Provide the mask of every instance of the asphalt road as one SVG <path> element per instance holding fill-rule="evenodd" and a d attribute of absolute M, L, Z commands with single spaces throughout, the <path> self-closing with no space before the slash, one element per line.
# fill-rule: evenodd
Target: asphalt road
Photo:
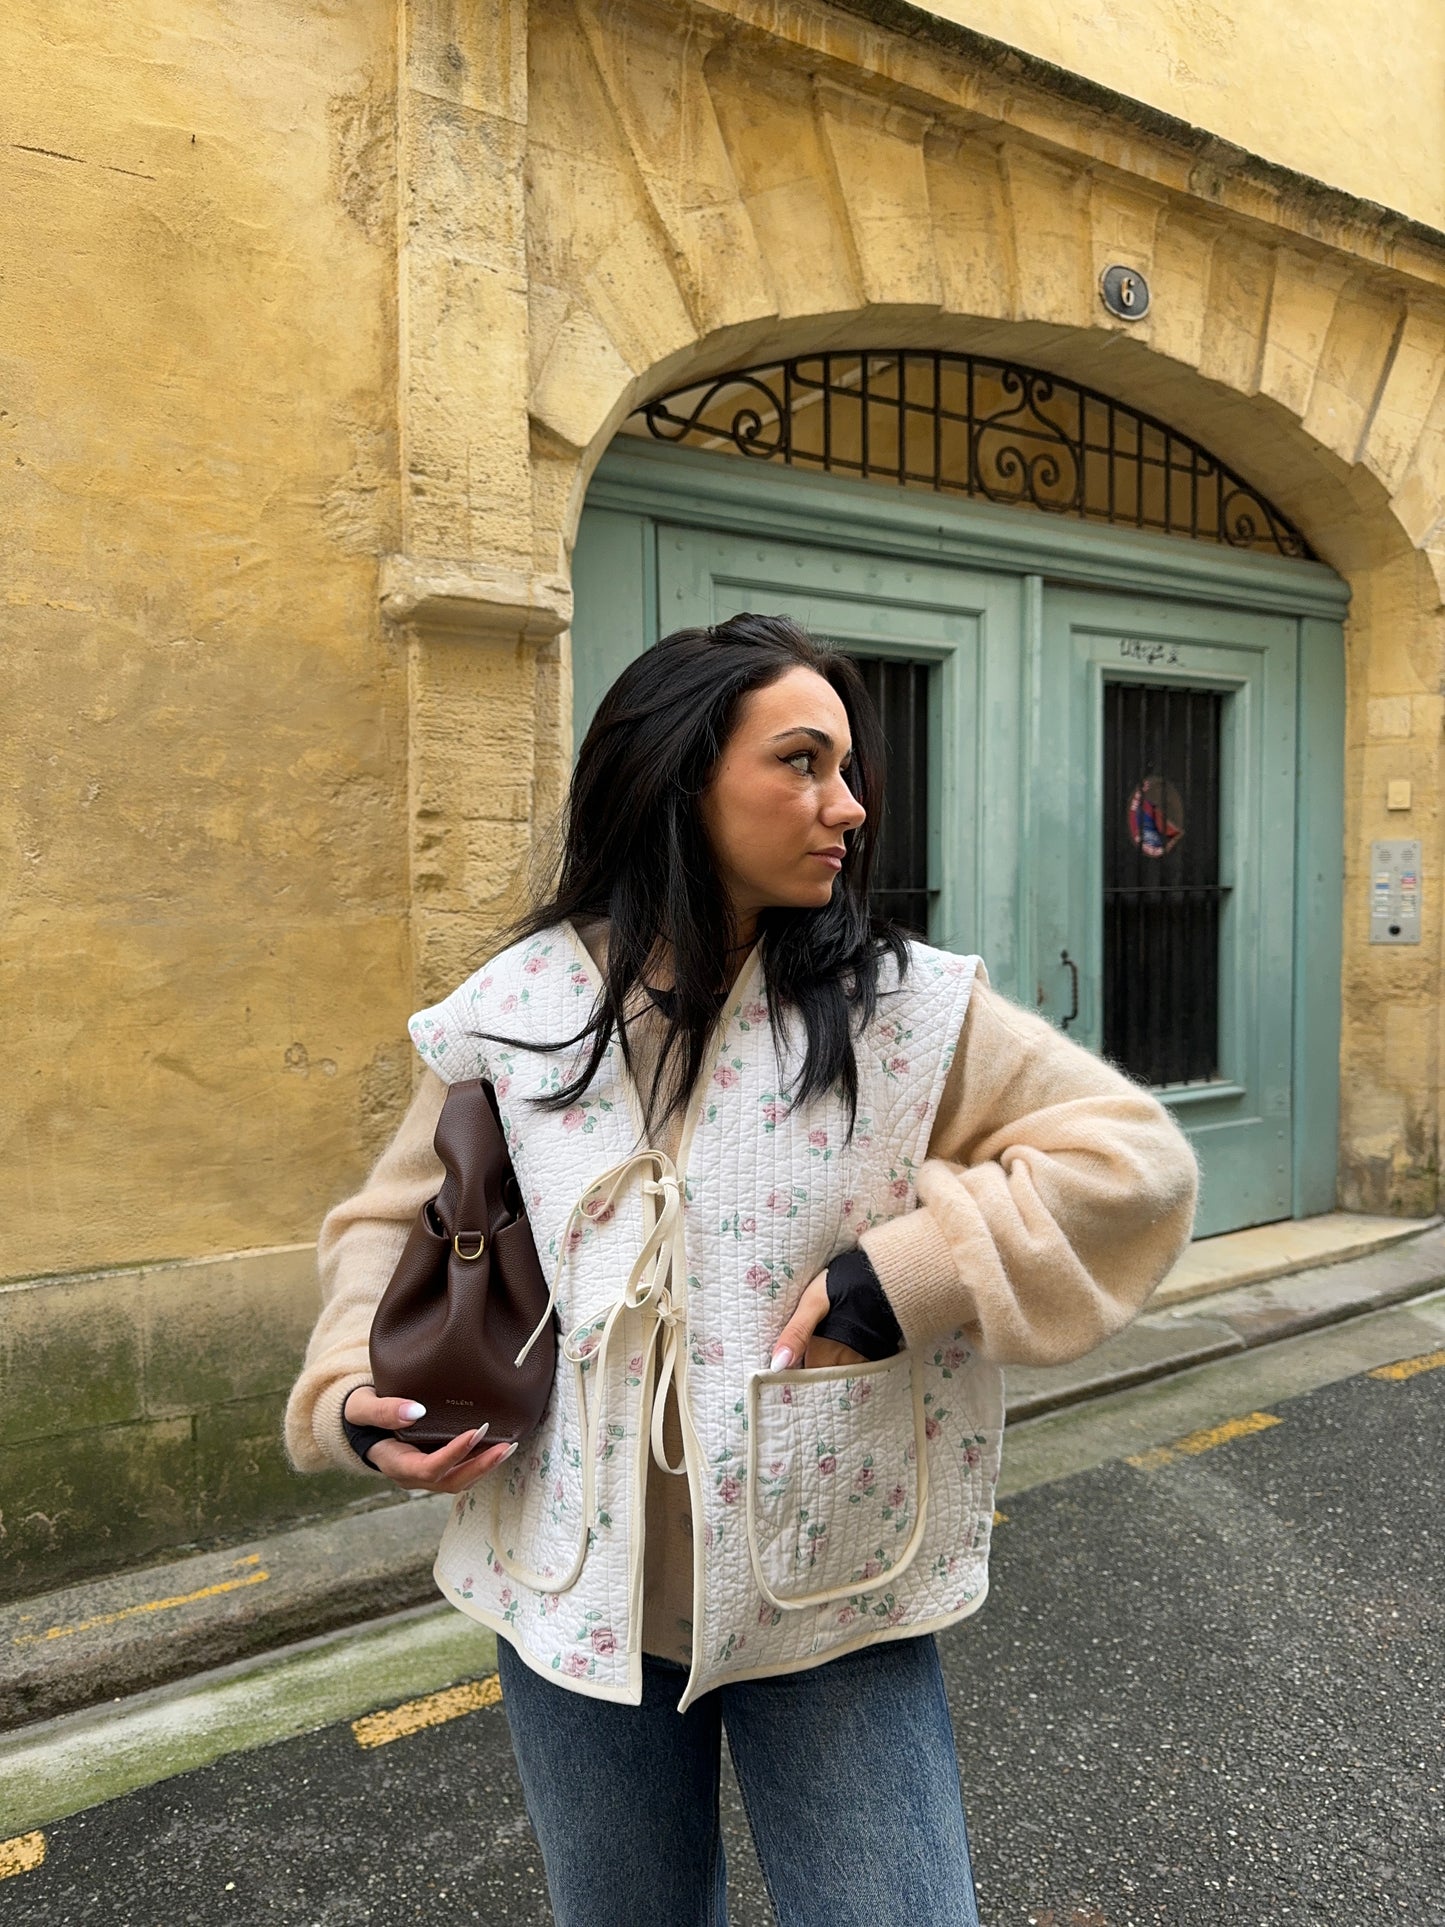
<path fill-rule="evenodd" d="M 1394 1381 L 1360 1374 L 1265 1407 L 1273 1422 L 1191 1449 L 1111 1462 L 1004 1499 L 988 1604 L 943 1640 L 985 1927 L 1372 1927 L 1445 1927 L 1445 1545 L 1440 1494 L 1445 1447 L 1445 1369 Z M 497 1705 L 367 1751 L 345 1724 L 248 1753 L 94 1808 L 48 1828 L 45 1863 L 0 1885 L 3 1927 L 212 1927 L 404 1927 L 472 1922 L 541 1927 L 551 1916 Z M 735 1927 L 769 1927 L 772 1920 L 734 1790 L 725 1804 Z"/>

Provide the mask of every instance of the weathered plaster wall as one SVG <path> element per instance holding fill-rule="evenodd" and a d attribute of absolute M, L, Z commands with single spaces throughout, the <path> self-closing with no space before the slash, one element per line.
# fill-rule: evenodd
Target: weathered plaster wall
<path fill-rule="evenodd" d="M 3 36 L 10 138 L 0 157 L 8 239 L 0 345 L 3 421 L 6 940 L 0 974 L 8 1096 L 0 1111 L 1 1276 L 130 1263 L 309 1238 L 338 1181 L 379 1141 L 411 1074 L 397 1033 L 408 995 L 404 654 L 381 633 L 376 567 L 397 538 L 393 11 L 386 0 L 322 9 L 276 0 L 241 9 L 149 2 L 119 10 L 65 3 L 10 10 Z"/>
<path fill-rule="evenodd" d="M 121 9 L 52 0 L 7 9 L 0 42 L 7 113 L 0 167 L 6 255 L 0 286 L 0 628 L 3 632 L 0 1020 L 7 1085 L 0 1111 L 0 1279 L 97 1270 L 99 1275 L 0 1291 L 0 1589 L 11 1592 L 355 1496 L 355 1481 L 294 1479 L 278 1447 L 279 1412 L 315 1308 L 314 1259 L 294 1249 L 384 1136 L 409 1086 L 405 653 L 379 616 L 378 555 L 398 546 L 394 14 L 389 0 L 323 7 L 273 0 L 242 7 L 143 0 Z M 254 1254 L 209 1265 L 194 1258 L 238 1248 Z"/>
<path fill-rule="evenodd" d="M 925 11 L 998 39 L 1199 126 L 1268 159 L 1438 227 L 1445 227 L 1445 11 L 1436 0 L 1319 0 L 1311 7 L 1250 5 L 1244 0 L 1032 0 L 917 0 Z"/>

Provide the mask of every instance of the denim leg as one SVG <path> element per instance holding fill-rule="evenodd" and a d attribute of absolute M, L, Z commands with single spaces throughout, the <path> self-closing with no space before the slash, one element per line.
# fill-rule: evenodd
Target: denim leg
<path fill-rule="evenodd" d="M 684 1667 L 643 1657 L 643 1704 L 635 1707 L 594 1699 L 554 1684 L 527 1667 L 506 1641 L 498 1641 L 498 1666 L 505 1710 L 528 1811 L 540 1845 L 556 1927 L 726 1927 L 726 1873 L 719 1818 L 721 1719 L 717 1694 L 707 1695 L 681 1716 L 675 1711 L 687 1677 Z"/>
<path fill-rule="evenodd" d="M 722 1686 L 723 1720 L 759 1857 L 781 1927 L 979 1927 L 955 1741 L 934 1637 L 926 1635 L 871 1646 L 800 1672 Z"/>

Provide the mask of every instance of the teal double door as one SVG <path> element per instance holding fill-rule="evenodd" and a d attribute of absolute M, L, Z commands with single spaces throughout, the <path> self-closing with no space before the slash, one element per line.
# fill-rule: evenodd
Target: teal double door
<path fill-rule="evenodd" d="M 575 556 L 574 692 L 578 740 L 602 692 L 630 654 L 676 627 L 716 623 L 741 610 L 787 614 L 855 656 L 880 703 L 891 746 L 883 878 L 903 919 L 946 948 L 980 952 L 995 985 L 1152 1086 L 1196 1142 L 1204 1174 L 1200 1235 L 1328 1208 L 1334 1199 L 1334 1038 L 1327 958 L 1312 999 L 1301 944 L 1339 941 L 1304 900 L 1326 879 L 1300 873 L 1330 855 L 1329 827 L 1301 836 L 1300 806 L 1330 805 L 1328 779 L 1301 786 L 1301 646 L 1311 625 L 1288 613 L 1061 579 L 1036 571 L 898 551 L 899 542 L 822 540 L 639 516 L 630 508 L 588 507 Z"/>

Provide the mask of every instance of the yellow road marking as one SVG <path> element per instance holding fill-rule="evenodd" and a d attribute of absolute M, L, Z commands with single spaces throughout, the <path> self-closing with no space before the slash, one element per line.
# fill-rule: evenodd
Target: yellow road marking
<path fill-rule="evenodd" d="M 38 1867 L 45 1860 L 46 1848 L 45 1837 L 43 1831 L 35 1831 L 0 1841 L 0 1881 Z"/>
<path fill-rule="evenodd" d="M 1154 1470 L 1174 1462 L 1179 1457 L 1197 1455 L 1238 1438 L 1260 1432 L 1280 1423 L 1278 1418 L 1269 1414 L 1256 1412 L 1191 1434 L 1142 1454 L 1128 1457 L 1126 1462 L 1139 1469 Z"/>
<path fill-rule="evenodd" d="M 1445 1348 L 1430 1353 L 1399 1361 L 1372 1370 L 1366 1375 L 1381 1380 L 1403 1381 L 1427 1371 L 1445 1367 Z"/>
<path fill-rule="evenodd" d="M 52 1626 L 42 1631 L 15 1635 L 11 1642 L 17 1646 L 44 1642 L 114 1624 L 137 1615 L 171 1609 L 266 1581 L 270 1575 L 266 1570 L 260 1570 L 235 1579 L 221 1582 L 184 1594 L 144 1602 L 68 1625 Z M 255 1564 L 261 1555 L 250 1555 L 233 1563 L 238 1566 Z"/>
<path fill-rule="evenodd" d="M 359 1745 L 370 1748 L 382 1745 L 498 1702 L 503 1697 L 499 1676 L 495 1674 L 481 1680 L 467 1682 L 356 1720 L 352 1724 L 352 1731 Z"/>

